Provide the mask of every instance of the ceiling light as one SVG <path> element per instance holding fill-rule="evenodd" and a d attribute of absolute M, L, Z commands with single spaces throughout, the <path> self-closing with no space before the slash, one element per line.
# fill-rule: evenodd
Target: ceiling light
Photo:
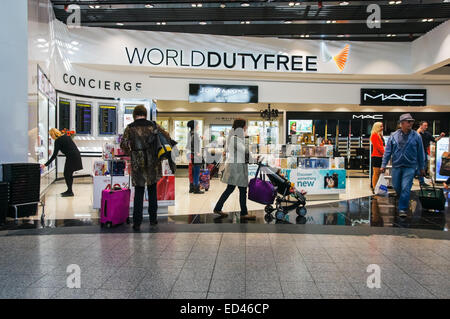
<path fill-rule="evenodd" d="M 333 20 L 332 23 L 336 23 L 338 21 Z"/>
<path fill-rule="evenodd" d="M 306 38 L 309 38 L 309 35 L 305 35 Z"/>
<path fill-rule="evenodd" d="M 427 21 L 426 17 L 425 19 L 422 19 L 422 22 L 427 22 Z"/>
<path fill-rule="evenodd" d="M 339 38 L 341 38 L 345 36 L 341 34 L 342 35 L 338 35 Z"/>
<path fill-rule="evenodd" d="M 151 4 L 147 4 L 146 3 L 145 8 L 152 8 L 155 7 Z"/>
<path fill-rule="evenodd" d="M 286 24 L 290 24 L 293 22 L 288 20 L 283 22 Z"/>
<path fill-rule="evenodd" d="M 433 19 L 429 19 L 426 21 L 431 22 L 433 21 Z"/>
<path fill-rule="evenodd" d="M 245 7 L 249 7 L 250 5 L 250 4 L 245 2 L 240 4 L 242 5 L 240 6 Z"/>
<path fill-rule="evenodd" d="M 117 26 L 123 26 L 125 24 L 121 23 L 116 23 Z"/>
<path fill-rule="evenodd" d="M 295 5 L 298 6 L 302 4 L 300 2 L 296 2 Z"/>
<path fill-rule="evenodd" d="M 395 37 L 396 37 L 396 34 L 393 34 L 390 36 Z"/>
<path fill-rule="evenodd" d="M 402 1 L 396 1 L 395 4 L 397 4 L 397 5 L 402 3 Z"/>
<path fill-rule="evenodd" d="M 201 25 L 206 25 L 207 23 L 203 21 L 198 23 Z"/>
<path fill-rule="evenodd" d="M 195 4 L 191 4 L 192 7 L 196 7 L 198 5 Z"/>
<path fill-rule="evenodd" d="M 200 2 L 198 5 L 197 3 L 197 7 L 202 7 L 202 4 Z"/>
<path fill-rule="evenodd" d="M 344 1 L 339 4 L 342 6 L 344 6 L 349 4 L 349 2 L 345 1 Z"/>
<path fill-rule="evenodd" d="M 89 5 L 89 8 L 94 9 L 98 9 L 102 6 L 98 5 Z"/>
<path fill-rule="evenodd" d="M 221 4 L 220 5 L 221 8 L 225 8 L 226 6 L 227 5 L 223 3 Z"/>
<path fill-rule="evenodd" d="M 325 23 L 331 23 L 331 20 L 329 20 Z"/>
<path fill-rule="evenodd" d="M 293 2 L 289 2 L 289 6 L 291 6 L 291 7 L 295 5 L 295 3 Z"/>
<path fill-rule="evenodd" d="M 246 21 L 246 24 L 250 24 L 250 21 Z"/>
<path fill-rule="evenodd" d="M 79 44 L 80 43 L 76 41 L 72 41 L 71 44 L 75 46 Z"/>
<path fill-rule="evenodd" d="M 155 23 L 158 25 L 161 25 L 161 23 L 159 22 Z"/>
<path fill-rule="evenodd" d="M 395 3 L 395 1 L 391 1 L 390 0 L 389 5 L 394 5 Z"/>
<path fill-rule="evenodd" d="M 161 22 L 162 25 L 166 25 L 166 22 Z"/>
<path fill-rule="evenodd" d="M 301 38 L 304 38 L 306 36 L 304 35 L 300 35 Z"/>
<path fill-rule="evenodd" d="M 42 38 L 38 38 L 40 39 L 37 39 L 37 41 L 42 43 L 46 42 L 46 40 Z"/>

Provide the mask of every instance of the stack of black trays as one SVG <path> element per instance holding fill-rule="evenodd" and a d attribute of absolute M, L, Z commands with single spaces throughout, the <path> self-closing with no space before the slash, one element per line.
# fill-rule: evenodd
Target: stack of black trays
<path fill-rule="evenodd" d="M 13 164 L 2 164 L 3 174 L 3 182 L 9 183 L 9 212 L 8 216 L 13 217 L 15 216 L 14 209 L 11 205 L 29 203 L 34 202 L 38 202 L 40 198 L 40 165 L 32 163 L 17 163 Z M 18 206 L 18 217 L 25 217 L 37 215 L 37 204 L 32 204 L 30 205 Z"/>
<path fill-rule="evenodd" d="M 5 219 L 6 219 L 8 209 L 9 189 L 9 184 L 4 182 L 0 182 L 0 225 L 5 223 Z"/>

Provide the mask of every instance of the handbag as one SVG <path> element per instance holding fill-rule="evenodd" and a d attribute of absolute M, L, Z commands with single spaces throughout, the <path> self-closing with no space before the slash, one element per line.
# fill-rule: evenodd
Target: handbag
<path fill-rule="evenodd" d="M 442 154 L 441 165 L 439 171 L 439 175 L 444 176 L 450 176 L 450 152 L 445 152 Z"/>
<path fill-rule="evenodd" d="M 251 179 L 249 183 L 248 199 L 256 202 L 262 204 L 268 205 L 273 203 L 275 199 L 277 193 L 276 189 L 270 182 L 266 181 L 262 173 L 260 175 L 261 178 L 258 178 L 258 174 L 260 171 L 260 166 L 259 164 L 255 176 L 255 178 Z"/>
<path fill-rule="evenodd" d="M 383 172 L 382 174 L 380 174 L 379 178 L 374 190 L 375 194 L 381 196 L 388 196 L 388 185 Z"/>
<path fill-rule="evenodd" d="M 420 188 L 419 199 L 422 205 L 422 208 L 426 209 L 435 210 L 441 211 L 445 209 L 446 199 L 442 188 L 435 188 L 434 180 L 430 180 L 432 181 L 432 188 L 421 187 L 423 186 L 420 183 Z"/>

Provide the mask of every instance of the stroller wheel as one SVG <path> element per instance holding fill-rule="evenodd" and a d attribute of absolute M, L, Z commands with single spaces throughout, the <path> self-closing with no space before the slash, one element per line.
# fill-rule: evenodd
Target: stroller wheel
<path fill-rule="evenodd" d="M 284 220 L 285 216 L 285 215 L 284 211 L 280 210 L 276 212 L 276 219 L 279 220 Z"/>
<path fill-rule="evenodd" d="M 265 214 L 264 219 L 267 223 L 271 223 L 273 220 L 273 216 L 269 213 L 270 214 Z"/>
<path fill-rule="evenodd" d="M 307 213 L 307 209 L 304 207 L 297 207 L 296 210 L 297 215 L 301 216 L 305 216 Z"/>
<path fill-rule="evenodd" d="M 274 209 L 272 205 L 268 205 L 264 207 L 266 208 L 264 209 L 266 214 L 270 214 L 272 213 Z"/>

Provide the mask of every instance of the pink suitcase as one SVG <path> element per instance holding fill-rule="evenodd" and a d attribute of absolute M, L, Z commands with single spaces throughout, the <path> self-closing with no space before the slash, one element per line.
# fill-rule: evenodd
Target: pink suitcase
<path fill-rule="evenodd" d="M 131 189 L 121 188 L 119 184 L 115 184 L 111 190 L 107 189 L 102 191 L 102 196 L 100 213 L 100 217 L 101 227 L 105 226 L 109 228 L 113 226 L 125 223 L 130 223 L 129 213 L 130 207 L 130 203 Z"/>

